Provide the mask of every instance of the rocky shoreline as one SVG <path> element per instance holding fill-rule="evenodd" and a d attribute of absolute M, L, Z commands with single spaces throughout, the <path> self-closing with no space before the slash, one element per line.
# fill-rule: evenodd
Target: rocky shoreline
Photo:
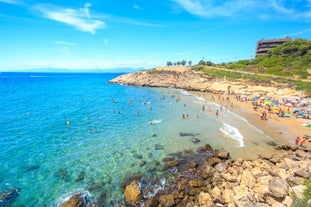
<path fill-rule="evenodd" d="M 311 167 L 310 163 L 311 155 L 309 149 L 288 145 L 275 146 L 278 150 L 273 156 L 263 156 L 255 160 L 244 160 L 240 159 L 234 160 L 230 158 L 230 153 L 223 150 L 214 150 L 209 144 L 197 148 L 196 152 L 186 150 L 172 154 L 163 160 L 162 172 L 160 176 L 155 175 L 147 177 L 140 175 L 134 175 L 122 184 L 124 191 L 124 203 L 113 203 L 109 206 L 120 207 L 125 206 L 170 207 L 175 206 L 180 207 L 193 206 L 208 207 L 212 206 L 219 207 L 248 207 L 290 206 L 294 203 L 303 198 L 303 193 L 306 188 L 305 181 L 311 179 Z M 93 202 L 88 201 L 87 193 L 77 192 L 60 205 L 60 207 L 95 207 L 104 206 L 101 200 L 97 200 Z M 307 206 L 311 205 L 310 199 Z"/>
<path fill-rule="evenodd" d="M 93 207 L 112 206 L 116 207 L 131 206 L 160 207 L 192 207 L 196 206 L 205 207 L 215 206 L 216 207 L 248 207 L 290 206 L 303 198 L 303 192 L 307 189 L 305 182 L 311 180 L 311 151 L 305 147 L 298 147 L 294 145 L 275 145 L 276 153 L 270 156 L 262 156 L 255 160 L 231 159 L 230 153 L 219 149 L 214 150 L 208 143 L 204 146 L 198 147 L 196 151 L 188 150 L 171 154 L 160 162 L 157 163 L 157 168 L 151 169 L 154 173 L 147 177 L 142 173 L 131 176 L 120 184 L 124 190 L 124 201 L 116 202 L 106 196 L 108 192 L 102 192 L 100 196 L 93 200 L 88 192 L 84 191 L 75 192 L 58 205 L 60 207 Z M 11 206 L 18 195 L 18 189 L 10 189 L 0 193 L 0 206 Z M 311 206 L 311 198 L 307 202 L 307 206 Z M 107 205 L 107 200 L 112 203 Z M 160 170 L 160 174 L 155 172 Z M 268 143 L 272 145 L 276 143 Z"/>
<path fill-rule="evenodd" d="M 213 150 L 209 144 L 199 148 L 196 153 L 188 152 L 180 156 L 176 159 L 166 161 L 165 168 L 173 174 L 172 178 L 167 180 L 166 186 L 154 194 L 152 189 L 145 189 L 142 180 L 133 180 L 130 184 L 126 186 L 124 196 L 126 206 L 141 206 L 152 207 L 160 206 L 167 207 L 176 206 L 180 207 L 185 206 L 215 206 L 219 207 L 224 206 L 236 206 L 240 207 L 251 206 L 263 207 L 267 206 L 289 206 L 299 198 L 303 198 L 303 191 L 307 188 L 304 184 L 304 180 L 310 180 L 310 151 L 293 146 L 284 145 L 278 147 L 281 151 L 270 157 L 262 157 L 252 161 L 239 159 L 235 160 L 230 159 L 229 153 L 222 150 Z M 311 205 L 311 199 L 307 202 Z"/>

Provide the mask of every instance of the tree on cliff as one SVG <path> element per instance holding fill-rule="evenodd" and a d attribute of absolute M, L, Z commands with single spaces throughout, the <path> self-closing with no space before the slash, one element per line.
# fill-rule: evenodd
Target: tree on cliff
<path fill-rule="evenodd" d="M 174 64 L 170 61 L 168 61 L 167 64 L 167 66 L 172 66 Z"/>

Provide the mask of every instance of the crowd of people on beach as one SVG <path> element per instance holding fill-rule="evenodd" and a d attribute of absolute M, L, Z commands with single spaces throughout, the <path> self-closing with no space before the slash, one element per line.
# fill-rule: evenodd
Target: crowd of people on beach
<path fill-rule="evenodd" d="M 301 119 L 305 120 L 303 126 L 311 128 L 311 97 L 290 96 L 279 98 L 270 96 L 266 94 L 236 94 L 233 92 L 229 92 L 224 95 L 219 95 L 218 100 L 212 95 L 212 100 L 218 101 L 221 105 L 224 104 L 225 108 L 234 107 L 234 102 L 230 100 L 233 98 L 237 101 L 242 102 L 246 104 L 251 104 L 252 108 L 257 112 L 260 113 L 260 119 L 265 121 L 273 116 L 281 118 L 296 119 Z M 295 140 L 295 144 L 300 147 L 305 146 L 306 141 L 311 138 L 309 135 L 304 135 L 301 139 L 298 135 Z M 310 121 L 308 124 L 308 119 Z"/>
<path fill-rule="evenodd" d="M 261 119 L 266 121 L 267 114 L 267 110 L 269 114 L 275 114 L 282 118 L 293 118 L 311 119 L 311 98 L 307 98 L 296 96 L 280 97 L 282 98 L 267 96 L 269 95 L 257 94 L 249 94 L 237 95 L 233 94 L 238 101 L 247 102 L 251 102 L 254 110 L 256 111 L 260 109 L 264 109 L 261 113 Z"/>

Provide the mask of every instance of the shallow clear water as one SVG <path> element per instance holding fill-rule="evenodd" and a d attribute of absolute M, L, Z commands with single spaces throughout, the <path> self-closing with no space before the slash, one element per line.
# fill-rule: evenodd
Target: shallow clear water
<path fill-rule="evenodd" d="M 241 155 L 248 149 L 262 150 L 262 143 L 272 140 L 269 136 L 265 135 L 242 118 L 229 111 L 224 111 L 217 117 L 214 112 L 220 107 L 213 103 L 204 101 L 181 90 L 173 89 L 135 87 L 111 84 L 107 82 L 120 74 L 72 74 L 26 73 L 0 73 L 0 127 L 0 191 L 15 187 L 20 189 L 20 193 L 12 206 L 55 206 L 66 196 L 78 190 L 88 191 L 95 184 L 101 186 L 102 190 L 106 192 L 106 197 L 122 201 L 122 196 L 120 184 L 127 176 L 138 172 L 149 173 L 144 170 L 155 160 L 160 161 L 170 153 L 190 149 L 194 150 L 199 146 L 208 143 L 217 148 L 224 148 L 236 156 Z M 191 140 L 194 136 L 202 141 L 198 144 L 194 144 Z M 155 150 L 155 144 L 163 145 L 163 150 Z M 192 136 L 180 136 L 180 133 L 186 133 Z M 147 165 L 140 166 L 143 159 Z M 95 198 L 95 194 L 91 193 L 91 197 Z M 206 106 L 203 113 L 202 105 Z M 250 139 L 244 138 L 251 135 Z"/>

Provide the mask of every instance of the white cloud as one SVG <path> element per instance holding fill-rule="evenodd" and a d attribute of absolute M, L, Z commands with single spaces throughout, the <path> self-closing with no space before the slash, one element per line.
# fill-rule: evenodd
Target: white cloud
<path fill-rule="evenodd" d="M 85 3 L 84 6 L 83 11 L 84 11 L 86 16 L 90 19 L 91 18 L 90 15 L 89 9 L 91 6 L 91 4 L 89 3 Z"/>
<path fill-rule="evenodd" d="M 245 10 L 257 4 L 257 0 L 235 0 L 223 1 L 219 2 L 218 0 L 172 0 L 175 2 L 185 9 L 187 11 L 192 14 L 205 17 L 222 16 L 231 16 L 238 13 L 238 11 L 245 9 Z"/>
<path fill-rule="evenodd" d="M 77 44 L 75 43 L 63 41 L 54 41 L 53 43 L 62 45 L 71 46 L 77 46 Z"/>
<path fill-rule="evenodd" d="M 299 31 L 283 35 L 280 35 L 280 37 L 290 36 L 291 37 L 296 36 L 300 36 L 307 33 L 311 33 L 311 28 L 307 28 L 309 29 L 306 29 Z"/>
<path fill-rule="evenodd" d="M 143 9 L 140 5 L 134 4 L 133 7 L 134 9 L 141 10 Z"/>
<path fill-rule="evenodd" d="M 1 2 L 4 3 L 18 5 L 23 5 L 23 2 L 16 0 L 0 0 L 0 4 Z"/>
<path fill-rule="evenodd" d="M 67 24 L 76 28 L 81 31 L 93 33 L 93 35 L 96 31 L 96 30 L 104 28 L 105 24 L 103 21 L 99 20 L 93 20 L 90 15 L 89 9 L 92 5 L 88 3 L 86 3 L 83 8 L 78 9 L 64 8 L 58 6 L 46 4 L 39 4 L 34 7 L 36 11 L 37 10 L 46 18 L 50 19 Z"/>
<path fill-rule="evenodd" d="M 288 0 L 229 0 L 225 1 L 213 0 L 171 0 L 188 12 L 192 14 L 197 16 L 208 17 L 227 17 L 225 16 L 234 17 L 232 16 L 239 17 L 244 16 L 248 18 L 254 18 L 269 19 L 274 18 L 290 20 L 296 20 L 302 18 L 305 20 L 310 20 L 311 9 L 310 11 L 311 4 L 310 0 L 306 1 L 304 0 L 302 1 L 298 0 L 294 1 Z"/>

